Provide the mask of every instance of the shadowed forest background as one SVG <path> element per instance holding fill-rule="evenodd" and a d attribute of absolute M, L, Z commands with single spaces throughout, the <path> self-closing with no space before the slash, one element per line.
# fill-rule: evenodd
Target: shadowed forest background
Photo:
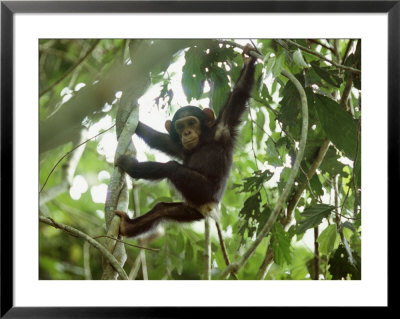
<path fill-rule="evenodd" d="M 228 39 L 191 40 L 83 39 L 42 39 L 39 43 L 39 67 L 40 211 L 39 247 L 40 279 L 203 279 L 208 270 L 212 279 L 312 280 L 361 280 L 361 39 Z M 252 43 L 256 48 L 257 61 L 254 88 L 245 114 L 234 156 L 234 163 L 226 191 L 220 206 L 222 243 L 214 221 L 209 220 L 210 234 L 205 236 L 205 221 L 182 225 L 168 223 L 158 230 L 160 236 L 152 241 L 121 238 L 123 242 L 100 236 L 118 236 L 118 221 L 112 212 L 116 208 L 137 215 L 145 213 L 160 201 L 171 202 L 181 200 L 180 195 L 165 181 L 151 183 L 141 180 L 132 180 L 114 168 L 114 155 L 128 151 L 140 161 L 148 160 L 169 161 L 168 157 L 159 152 L 151 150 L 136 136 L 126 138 L 124 129 L 138 120 L 161 132 L 165 132 L 164 123 L 177 109 L 188 104 L 213 109 L 217 114 L 239 75 L 243 65 L 242 50 L 246 43 Z M 305 147 L 295 179 L 286 199 L 280 202 L 302 144 L 301 137 L 305 137 Z M 304 91 L 308 108 L 306 137 L 302 131 L 304 117 L 303 104 L 298 88 L 287 76 L 292 74 Z M 237 265 L 233 271 L 226 272 L 227 264 Z M 142 249 L 125 243 L 153 249 Z"/>

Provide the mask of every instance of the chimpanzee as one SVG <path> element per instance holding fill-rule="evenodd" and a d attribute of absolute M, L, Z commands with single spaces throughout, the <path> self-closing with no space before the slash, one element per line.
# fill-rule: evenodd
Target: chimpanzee
<path fill-rule="evenodd" d="M 184 106 L 176 112 L 171 120 L 166 121 L 165 126 L 169 134 L 160 133 L 139 121 L 136 132 L 149 146 L 181 160 L 182 164 L 175 161 L 170 161 L 166 163 L 152 162 L 140 162 L 125 155 L 120 156 L 115 164 L 135 179 L 159 180 L 167 178 L 184 197 L 185 202 L 166 203 L 162 202 L 158 203 L 147 213 L 132 220 L 126 213 L 118 211 L 114 212 L 121 217 L 120 234 L 129 237 L 138 236 L 150 230 L 162 221 L 190 222 L 200 220 L 207 216 L 218 218 L 214 210 L 222 198 L 231 169 L 235 141 L 238 134 L 237 130 L 254 82 L 254 67 L 256 58 L 247 55 L 251 49 L 248 44 L 243 51 L 244 66 L 233 90 L 230 94 L 216 119 L 213 111 L 209 108 L 201 109 L 194 106 Z"/>

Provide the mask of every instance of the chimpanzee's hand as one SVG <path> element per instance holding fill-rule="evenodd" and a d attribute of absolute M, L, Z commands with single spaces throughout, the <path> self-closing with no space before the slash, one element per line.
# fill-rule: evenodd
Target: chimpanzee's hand
<path fill-rule="evenodd" d="M 116 160 L 115 165 L 117 166 L 126 172 L 129 170 L 134 170 L 138 163 L 138 162 L 136 159 L 136 158 L 128 156 L 129 155 L 122 155 Z"/>
<path fill-rule="evenodd" d="M 258 59 L 249 54 L 251 50 L 252 51 L 255 51 L 252 45 L 248 44 L 247 43 L 243 49 L 242 56 L 244 63 L 246 66 L 252 63 L 256 63 L 254 62 Z"/>

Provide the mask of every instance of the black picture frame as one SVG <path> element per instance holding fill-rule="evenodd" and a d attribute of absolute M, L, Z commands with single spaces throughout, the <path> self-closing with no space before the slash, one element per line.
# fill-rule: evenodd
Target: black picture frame
<path fill-rule="evenodd" d="M 399 119 L 400 65 L 400 0 L 395 1 L 1 1 L 1 201 L 1 313 L 1 317 L 10 318 L 129 318 L 136 317 L 173 318 L 190 317 L 189 313 L 193 313 L 193 309 L 172 307 L 166 308 L 94 307 L 43 307 L 27 308 L 14 306 L 13 292 L 13 247 L 12 243 L 13 233 L 13 167 L 13 23 L 14 13 L 116 13 L 137 12 L 180 13 L 203 12 L 207 13 L 238 12 L 254 13 L 258 12 L 281 13 L 388 13 L 388 160 L 388 190 L 389 211 L 394 211 L 394 201 L 398 195 L 396 185 L 399 179 L 399 157 L 400 131 L 398 123 Z M 248 316 L 250 310 L 218 308 L 213 309 L 201 308 L 195 311 L 196 315 L 221 315 L 226 316 L 233 312 L 238 315 Z M 301 308 L 296 310 L 304 313 L 310 309 Z"/>

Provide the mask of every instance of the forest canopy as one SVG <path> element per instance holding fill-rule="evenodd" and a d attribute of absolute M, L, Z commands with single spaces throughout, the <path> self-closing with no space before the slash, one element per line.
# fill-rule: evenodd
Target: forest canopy
<path fill-rule="evenodd" d="M 40 188 L 39 279 L 198 279 L 357 280 L 361 277 L 361 39 L 228 39 L 184 40 L 104 39 L 41 39 L 39 45 L 39 182 Z M 118 235 L 118 218 L 113 218 L 115 208 L 136 216 L 146 212 L 158 202 L 174 202 L 182 197 L 166 181 L 152 182 L 131 179 L 113 166 L 117 154 L 129 153 L 141 161 L 169 161 L 168 156 L 149 148 L 133 133 L 138 120 L 165 134 L 164 121 L 185 105 L 212 108 L 217 115 L 243 68 L 242 50 L 247 43 L 254 47 L 252 55 L 257 58 L 254 86 L 244 115 L 234 156 L 232 170 L 224 196 L 219 206 L 220 216 L 218 223 L 210 220 L 181 225 L 167 223 L 157 230 L 157 238 L 115 239 Z"/>

